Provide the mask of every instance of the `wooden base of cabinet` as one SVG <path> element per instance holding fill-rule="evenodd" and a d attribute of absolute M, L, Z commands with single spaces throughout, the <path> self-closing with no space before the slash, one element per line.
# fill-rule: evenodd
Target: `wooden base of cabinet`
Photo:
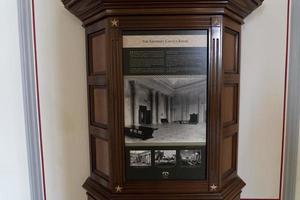
<path fill-rule="evenodd" d="M 166 194 L 162 193 L 158 194 L 141 194 L 119 193 L 113 193 L 103 187 L 96 182 L 89 178 L 84 184 L 83 186 L 87 191 L 88 200 L 240 200 L 241 189 L 246 185 L 240 178 L 237 178 L 231 182 L 228 186 L 224 187 L 222 191 L 216 192 L 205 193 L 197 194 L 177 194 L 179 193 Z"/>

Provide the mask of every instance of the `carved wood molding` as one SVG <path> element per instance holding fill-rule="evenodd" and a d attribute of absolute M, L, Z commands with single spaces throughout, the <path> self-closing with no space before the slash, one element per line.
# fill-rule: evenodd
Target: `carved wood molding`
<path fill-rule="evenodd" d="M 186 196 L 187 194 L 167 193 L 162 193 L 140 194 L 138 195 L 139 200 L 147 200 L 151 199 L 154 200 L 169 199 L 180 200 L 184 199 L 195 200 L 201 200 L 205 199 L 207 200 L 224 199 L 228 200 L 231 199 L 235 199 L 241 193 L 241 189 L 246 185 L 238 176 L 230 184 L 223 188 L 223 190 L 219 193 L 210 192 L 212 193 L 193 194 L 189 194 Z M 83 185 L 83 187 L 87 190 L 87 194 L 97 199 L 105 200 L 118 199 L 133 199 L 137 197 L 136 194 L 132 194 L 124 192 L 123 193 L 117 192 L 118 194 L 109 191 L 89 177 Z"/>
<path fill-rule="evenodd" d="M 68 10 L 76 16 L 87 25 L 86 21 L 91 22 L 95 20 L 89 20 L 91 17 L 98 16 L 97 19 L 99 19 L 107 16 L 118 15 L 130 15 L 141 14 L 147 15 L 160 14 L 164 15 L 169 14 L 185 14 L 188 8 L 188 14 L 203 14 L 206 8 L 207 14 L 221 14 L 226 15 L 240 22 L 254 10 L 261 5 L 264 0 L 190 0 L 186 1 L 172 0 L 164 0 L 160 1 L 156 0 L 148 1 L 150 0 L 62 0 L 63 3 Z"/>

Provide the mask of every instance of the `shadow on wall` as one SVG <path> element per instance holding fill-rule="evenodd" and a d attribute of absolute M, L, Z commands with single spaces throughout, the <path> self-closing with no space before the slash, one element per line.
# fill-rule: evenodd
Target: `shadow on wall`
<path fill-rule="evenodd" d="M 85 34 L 80 21 L 65 10 L 61 2 L 49 0 L 48 1 L 36 0 L 36 23 L 38 63 L 40 92 L 42 127 L 44 149 L 46 182 L 47 198 L 58 200 L 81 200 L 86 198 L 85 192 L 81 186 L 89 175 L 88 118 L 86 93 L 87 95 L 86 78 L 85 41 Z"/>

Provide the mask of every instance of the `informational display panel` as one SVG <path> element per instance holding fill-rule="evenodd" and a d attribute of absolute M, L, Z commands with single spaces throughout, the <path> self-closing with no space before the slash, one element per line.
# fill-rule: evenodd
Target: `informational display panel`
<path fill-rule="evenodd" d="M 124 85 L 124 115 L 125 122 L 124 126 L 126 159 L 126 178 L 134 180 L 159 180 L 163 179 L 180 180 L 202 180 L 206 179 L 206 156 L 207 120 L 207 84 L 208 62 L 208 30 L 182 30 L 178 31 L 123 31 L 123 63 Z"/>

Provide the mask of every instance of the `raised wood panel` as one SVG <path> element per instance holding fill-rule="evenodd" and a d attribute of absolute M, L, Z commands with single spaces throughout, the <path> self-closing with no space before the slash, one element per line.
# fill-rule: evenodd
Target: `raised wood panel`
<path fill-rule="evenodd" d="M 108 176 L 110 175 L 109 158 L 109 146 L 108 141 L 103 140 L 101 139 L 95 138 L 95 170 L 97 171 L 102 173 Z"/>
<path fill-rule="evenodd" d="M 88 200 L 96 200 L 94 198 L 89 195 L 88 196 Z"/>
<path fill-rule="evenodd" d="M 225 73 L 238 73 L 238 61 L 239 43 L 239 37 L 238 33 L 234 31 L 227 28 L 225 28 L 223 36 L 223 68 Z"/>
<path fill-rule="evenodd" d="M 233 144 L 232 137 L 229 137 L 223 140 L 222 149 L 222 174 L 223 174 L 232 168 L 232 164 L 233 156 L 232 158 L 233 152 Z"/>
<path fill-rule="evenodd" d="M 98 87 L 93 87 L 93 92 L 92 90 L 93 98 L 92 97 L 93 105 L 92 109 L 93 117 L 93 121 L 95 125 L 99 124 L 102 125 L 106 125 L 108 122 L 108 114 L 107 95 L 107 90 L 106 88 Z"/>
<path fill-rule="evenodd" d="M 93 85 L 102 86 L 106 86 L 107 84 L 106 76 L 104 75 L 99 75 L 95 76 L 89 76 L 88 79 L 88 85 Z"/>
<path fill-rule="evenodd" d="M 101 128 L 94 126 L 90 125 L 89 131 L 90 129 L 90 134 L 95 136 L 96 137 L 101 138 L 105 140 L 108 140 L 109 138 L 108 130 L 103 128 Z"/>
<path fill-rule="evenodd" d="M 239 195 L 237 196 L 232 200 L 240 200 L 240 195 Z"/>
<path fill-rule="evenodd" d="M 223 127 L 226 127 L 230 125 L 237 123 L 237 119 L 238 95 L 238 85 L 236 84 L 228 84 L 223 87 L 222 94 L 222 111 Z"/>
<path fill-rule="evenodd" d="M 221 171 L 223 175 L 223 177 L 228 175 L 236 170 L 236 166 L 237 146 L 237 134 L 234 135 L 229 137 L 225 137 L 223 140 L 222 145 L 222 164 Z"/>
<path fill-rule="evenodd" d="M 90 72 L 91 75 L 102 74 L 106 72 L 107 65 L 106 56 L 106 36 L 104 31 L 100 31 L 90 36 L 90 43 L 89 41 L 90 47 L 90 52 L 91 50 L 90 57 L 90 63 L 91 67 Z"/>

